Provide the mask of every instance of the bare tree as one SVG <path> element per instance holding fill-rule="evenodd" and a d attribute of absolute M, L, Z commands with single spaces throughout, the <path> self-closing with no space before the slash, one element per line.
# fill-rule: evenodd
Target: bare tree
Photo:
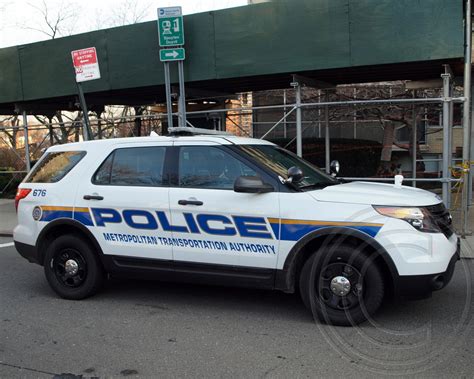
<path fill-rule="evenodd" d="M 135 24 L 144 21 L 151 7 L 151 3 L 147 1 L 129 0 L 123 0 L 119 2 L 105 15 L 103 9 L 97 9 L 96 14 L 95 29 L 99 29 Z"/>
<path fill-rule="evenodd" d="M 147 1 L 129 0 L 122 0 L 115 5 L 110 11 L 106 17 L 101 9 L 96 11 L 96 29 L 121 26 L 135 24 L 145 20 L 151 6 L 151 3 Z M 121 111 L 112 107 L 107 107 L 106 113 L 115 116 L 120 112 L 120 115 L 116 125 L 108 123 L 102 126 L 98 120 L 98 128 L 97 135 L 100 138 L 107 135 L 111 136 L 112 129 L 116 128 L 119 135 L 125 136 L 130 134 L 140 136 L 142 133 L 141 116 L 146 109 L 143 107 L 137 107 L 133 108 L 135 117 L 134 121 L 134 128 L 131 129 L 128 120 L 133 117 L 131 107 L 124 106 Z"/>
<path fill-rule="evenodd" d="M 143 1 L 138 2 L 137 0 L 123 0 L 116 5 L 116 6 L 112 8 L 110 17 L 112 26 L 120 26 L 137 23 L 143 21 L 147 14 L 151 5 L 149 2 Z"/>
<path fill-rule="evenodd" d="M 44 34 L 52 39 L 63 36 L 71 35 L 75 29 L 78 16 L 80 13 L 80 7 L 75 1 L 47 2 L 46 0 L 42 0 L 41 5 L 31 2 L 27 4 L 36 11 L 35 12 L 38 17 L 34 17 L 34 21 L 31 21 L 25 24 L 20 25 L 21 28 L 37 31 Z"/>
<path fill-rule="evenodd" d="M 52 39 L 64 36 L 70 35 L 76 30 L 76 22 L 80 14 L 80 6 L 77 2 L 64 0 L 58 1 L 45 0 L 37 1 L 32 0 L 28 4 L 34 11 L 34 19 L 25 21 L 17 27 L 29 30 L 33 30 L 41 33 Z M 36 120 L 49 129 L 49 144 L 68 142 L 70 135 L 74 133 L 77 125 L 77 120 L 80 116 L 80 112 L 68 113 L 58 111 L 53 114 L 45 116 L 35 116 Z M 51 124 L 56 123 L 56 128 Z"/>
<path fill-rule="evenodd" d="M 19 126 L 19 119 L 18 115 L 14 115 L 14 116 L 7 117 L 2 120 L 0 124 L 2 126 L 2 130 L 6 135 L 8 139 L 8 141 L 11 146 L 15 151 L 17 150 Z"/>
<path fill-rule="evenodd" d="M 413 125 L 425 122 L 431 125 L 436 125 L 436 119 L 430 119 L 430 115 L 434 116 L 440 113 L 439 104 L 427 104 L 419 105 L 395 103 L 385 103 L 387 104 L 344 105 L 330 106 L 328 118 L 332 129 L 331 135 L 340 133 L 348 138 L 347 127 L 358 125 L 357 138 L 373 140 L 382 144 L 378 169 L 379 174 L 388 173 L 392 174 L 392 166 L 396 171 L 398 162 L 392 156 L 392 147 L 396 146 L 406 150 L 411 155 L 415 152 L 417 157 L 421 157 L 420 142 L 421 134 L 417 133 L 415 140 Z M 304 102 L 308 102 L 352 100 L 383 100 L 409 98 L 415 95 L 412 91 L 407 89 L 405 80 L 396 82 L 390 82 L 341 85 L 331 90 L 327 91 L 305 87 L 302 95 Z M 303 110 L 303 135 L 317 135 L 317 128 L 325 122 L 325 110 L 317 107 L 312 108 L 308 107 Z M 259 92 L 258 97 L 263 100 L 261 105 L 282 104 L 282 90 Z M 439 89 L 419 89 L 415 97 L 440 97 Z M 294 113 L 287 118 L 287 122 L 294 127 L 289 136 L 294 136 L 295 117 Z M 287 90 L 287 103 L 294 103 L 294 90 Z M 417 172 L 424 172 L 425 168 L 423 162 L 417 162 Z M 441 129 L 426 130 L 424 134 L 439 133 Z M 278 112 L 274 112 L 274 117 L 278 120 L 281 116 Z M 287 146 L 291 145 L 296 138 L 292 138 Z M 275 134 L 281 136 L 281 128 Z M 366 137 L 360 137 L 361 133 Z"/>
<path fill-rule="evenodd" d="M 37 16 L 34 21 L 20 26 L 21 28 L 38 31 L 52 39 L 74 33 L 76 26 L 76 21 L 80 14 L 80 6 L 74 1 L 60 0 L 62 1 L 42 0 L 28 3 L 30 7 L 34 9 Z M 49 129 L 49 144 L 64 143 L 79 139 L 79 131 L 82 124 L 82 111 L 68 112 L 58 111 L 46 116 L 35 116 L 36 120 Z M 117 26 L 136 23 L 141 21 L 146 17 L 151 3 L 137 0 L 123 0 L 112 7 L 109 15 L 104 18 L 97 12 L 97 27 L 112 26 Z M 119 125 L 127 125 L 119 134 L 130 134 L 129 128 L 125 119 L 132 116 L 131 108 L 125 106 L 121 111 Z M 103 129 L 100 120 L 96 122 L 98 130 L 96 134 L 100 137 L 113 135 L 113 129 L 117 126 L 106 124 Z M 115 111 L 112 106 L 109 113 L 114 115 Z M 101 111 L 95 117 L 100 119 Z"/>

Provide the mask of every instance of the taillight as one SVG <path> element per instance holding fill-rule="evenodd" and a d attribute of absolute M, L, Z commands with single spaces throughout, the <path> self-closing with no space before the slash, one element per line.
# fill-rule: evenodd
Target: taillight
<path fill-rule="evenodd" d="M 25 198 L 31 191 L 31 189 L 25 188 L 18 188 L 17 191 L 15 198 L 15 204 L 16 212 L 18 209 L 19 201 Z"/>

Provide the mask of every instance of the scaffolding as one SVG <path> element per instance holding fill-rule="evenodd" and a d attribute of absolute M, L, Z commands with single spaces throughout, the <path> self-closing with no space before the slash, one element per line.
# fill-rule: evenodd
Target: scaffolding
<path fill-rule="evenodd" d="M 48 147 L 58 144 L 82 141 L 83 137 L 84 123 L 79 114 L 75 119 L 63 122 L 31 121 L 24 110 L 21 114 L 21 124 L 10 126 L 0 123 L 0 150 L 3 154 L 0 158 L 0 178 L 4 178 L 0 183 L 0 197 L 11 190 L 27 173 Z M 144 135 L 149 135 L 152 131 L 158 134 L 162 134 L 162 124 L 167 114 L 136 114 L 130 115 L 111 116 L 106 118 L 99 117 L 89 119 L 94 139 L 128 137 L 136 137 Z"/>
<path fill-rule="evenodd" d="M 295 136 L 291 138 L 287 146 L 296 140 L 296 154 L 303 157 L 303 136 L 307 127 L 304 123 L 315 124 L 314 120 L 304 122 L 302 114 L 305 110 L 316 110 L 320 117 L 317 121 L 319 134 L 324 129 L 325 153 L 325 168 L 328 173 L 331 160 L 331 128 L 330 114 L 333 109 L 343 106 L 348 106 L 355 109 L 366 106 L 409 105 L 417 106 L 429 104 L 441 104 L 443 111 L 443 147 L 442 170 L 443 176 L 439 178 L 416 178 L 416 163 L 420 160 L 413 159 L 412 177 L 404 179 L 414 185 L 418 182 L 438 182 L 442 183 L 443 200 L 449 208 L 450 200 L 451 183 L 463 181 L 452 177 L 450 168 L 454 167 L 452 155 L 452 109 L 454 103 L 464 103 L 465 97 L 451 97 L 452 91 L 452 75 L 447 65 L 445 71 L 442 75 L 443 83 L 443 97 L 371 99 L 336 101 L 328 101 L 328 95 L 331 90 L 319 90 L 320 96 L 317 102 L 303 102 L 301 92 L 304 84 L 294 80 L 291 84 L 296 94 L 296 102 L 275 105 L 257 106 L 251 106 L 195 111 L 188 112 L 192 127 L 192 116 L 215 114 L 220 114 L 241 130 L 243 134 L 264 139 L 269 137 L 279 129 L 283 129 L 284 136 L 289 136 L 291 131 L 295 131 Z M 149 135 L 151 131 L 161 134 L 163 122 L 168 119 L 166 112 L 153 114 L 139 114 L 116 117 L 90 119 L 91 125 L 95 138 L 111 138 L 128 136 Z M 19 136 L 28 141 L 28 134 L 32 132 L 44 131 L 41 142 L 30 149 L 30 144 L 24 144 L 23 158 L 14 150 L 16 157 L 21 160 L 23 168 L 13 172 L 16 174 L 29 172 L 31 159 L 35 160 L 45 147 L 59 141 L 54 132 L 68 130 L 65 134 L 67 138 L 62 140 L 63 143 L 77 141 L 82 137 L 83 120 L 79 117 L 72 121 L 60 123 L 46 123 L 29 127 L 26 112 L 22 112 L 22 118 L 23 124 L 16 127 L 17 131 L 22 132 Z M 272 124 L 265 124 L 266 131 L 260 136 L 254 135 L 255 127 L 251 133 L 247 133 L 249 117 L 255 111 L 282 110 L 283 115 L 280 119 Z M 370 180 L 390 181 L 394 179 L 366 177 L 346 177 L 346 180 Z M 340 124 L 353 128 L 354 137 L 356 137 L 357 125 L 345 122 Z M 412 156 L 417 157 L 417 144 L 415 140 L 412 144 Z M 13 127 L 2 127 L 0 131 L 12 130 Z M 291 115 L 296 115 L 295 120 L 288 121 Z M 0 141 L 7 142 L 0 134 Z M 371 123 L 376 120 L 366 120 Z M 177 112 L 172 114 L 177 117 Z"/>
<path fill-rule="evenodd" d="M 379 99 L 354 99 L 338 101 L 330 101 L 329 96 L 331 89 L 323 83 L 312 83 L 311 79 L 307 79 L 298 75 L 294 75 L 290 85 L 295 94 L 293 102 L 288 102 L 287 93 L 285 89 L 283 104 L 255 106 L 248 102 L 240 107 L 206 110 L 187 111 L 191 127 L 193 116 L 214 114 L 231 123 L 244 134 L 254 135 L 248 131 L 249 115 L 257 111 L 281 110 L 284 115 L 275 122 L 266 125 L 266 131 L 258 138 L 268 138 L 275 131 L 281 129 L 284 136 L 288 137 L 289 125 L 295 124 L 295 135 L 291 142 L 296 141 L 296 154 L 303 158 L 303 137 L 305 130 L 305 123 L 302 113 L 310 109 L 315 111 L 318 116 L 318 134 L 324 136 L 324 169 L 329 172 L 331 160 L 331 125 L 330 116 L 331 110 L 342 106 L 351 107 L 355 112 L 361 107 L 373 106 L 408 105 L 413 107 L 430 104 L 439 104 L 442 108 L 442 128 L 443 140 L 441 178 L 422 178 L 416 176 L 418 159 L 417 160 L 416 122 L 413 126 L 412 155 L 412 177 L 404 179 L 414 184 L 425 182 L 433 182 L 440 183 L 442 187 L 442 200 L 447 207 L 451 207 L 451 193 L 453 184 L 458 188 L 462 188 L 462 236 L 468 234 L 468 212 L 472 195 L 471 150 L 471 28 L 471 0 L 466 0 L 466 42 L 463 96 L 453 96 L 453 75 L 449 66 L 445 64 L 442 75 L 442 95 L 437 97 L 416 97 L 414 92 L 412 97 Z M 12 149 L 13 153 L 21 162 L 14 170 L 0 171 L 0 174 L 12 175 L 12 180 L 6 185 L 9 186 L 15 177 L 23 175 L 31 169 L 31 161 L 35 160 L 44 147 L 55 143 L 55 130 L 69 130 L 74 132 L 69 136 L 68 132 L 61 142 L 70 142 L 70 136 L 74 140 L 80 139 L 83 122 L 79 118 L 70 122 L 54 123 L 50 122 L 37 126 L 29 126 L 26 112 L 22 111 L 22 125 L 0 127 L 0 133 L 14 130 L 22 135 L 25 142 L 23 149 Z M 117 118 L 113 117 L 91 119 L 91 126 L 96 138 L 111 138 L 125 136 L 145 135 L 153 131 L 161 135 L 164 123 L 168 119 L 169 113 L 155 113 L 153 114 L 137 114 Z M 456 165 L 453 159 L 452 144 L 453 104 L 463 104 L 463 150 L 459 177 L 453 177 L 453 169 Z M 302 96 L 302 89 L 304 85 L 319 89 L 320 96 L 317 102 L 305 102 Z M 46 131 L 40 143 L 31 147 L 29 135 L 40 130 Z M 345 177 L 346 180 L 386 181 L 391 182 L 394 178 L 354 177 Z M 347 126 L 352 126 L 353 137 L 357 138 L 357 128 L 348 121 Z M 8 140 L 0 134 L 0 141 L 9 146 Z M 222 123 L 214 128 L 223 129 Z M 294 121 L 289 121 L 289 117 L 294 117 Z M 176 112 L 171 116 L 179 116 Z M 22 150 L 23 156 L 18 152 Z M 4 189 L 0 188 L 0 194 Z"/>

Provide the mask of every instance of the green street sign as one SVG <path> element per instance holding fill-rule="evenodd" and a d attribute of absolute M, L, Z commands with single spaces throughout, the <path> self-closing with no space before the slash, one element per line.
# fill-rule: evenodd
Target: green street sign
<path fill-rule="evenodd" d="M 167 47 L 171 46 L 184 45 L 184 36 L 183 19 L 181 11 L 181 7 L 169 7 L 165 8 L 158 8 L 158 21 L 159 43 L 160 47 Z"/>
<path fill-rule="evenodd" d="M 185 58 L 185 49 L 183 48 L 175 48 L 173 49 L 164 49 L 160 50 L 160 61 L 162 62 L 173 61 L 177 61 L 184 60 Z"/>

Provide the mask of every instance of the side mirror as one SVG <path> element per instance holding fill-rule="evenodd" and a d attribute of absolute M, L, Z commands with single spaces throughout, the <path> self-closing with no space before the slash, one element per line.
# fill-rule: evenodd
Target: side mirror
<path fill-rule="evenodd" d="M 296 183 L 300 182 L 303 178 L 304 176 L 303 172 L 300 167 L 294 166 L 289 168 L 287 174 L 288 178 L 288 182 L 292 183 Z"/>
<path fill-rule="evenodd" d="M 339 161 L 335 160 L 332 160 L 330 164 L 330 172 L 331 176 L 336 177 L 340 170 L 340 165 Z"/>
<path fill-rule="evenodd" d="M 273 186 L 267 183 L 264 183 L 260 177 L 256 176 L 239 176 L 234 183 L 234 191 L 241 193 L 264 193 L 273 192 L 274 190 Z"/>

